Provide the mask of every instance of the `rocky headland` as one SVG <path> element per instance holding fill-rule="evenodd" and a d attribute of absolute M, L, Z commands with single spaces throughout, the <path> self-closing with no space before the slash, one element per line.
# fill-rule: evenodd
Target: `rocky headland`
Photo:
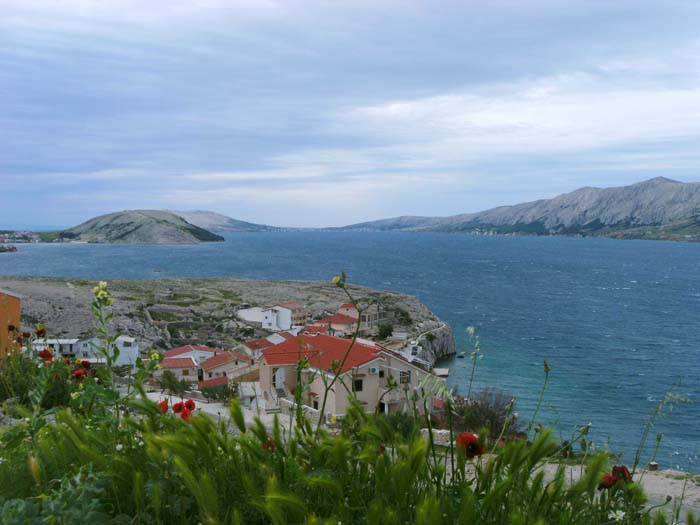
<path fill-rule="evenodd" d="M 348 300 L 343 291 L 330 283 L 302 281 L 264 281 L 241 279 L 221 279 L 180 278 L 147 280 L 115 280 L 108 283 L 114 298 L 112 323 L 114 330 L 137 338 L 142 349 L 153 348 L 165 349 L 185 344 L 204 344 L 212 346 L 229 347 L 245 340 L 263 336 L 270 333 L 239 320 L 235 313 L 240 307 L 263 306 L 292 301 L 302 303 L 311 317 L 320 317 L 335 312 L 340 304 Z M 91 334 L 94 324 L 89 307 L 95 282 L 90 280 L 15 276 L 0 276 L 0 287 L 22 296 L 22 322 L 27 325 L 42 321 L 51 337 L 81 337 Z M 356 299 L 365 303 L 376 303 L 386 311 L 395 332 L 405 332 L 408 341 L 418 341 L 423 350 L 418 356 L 432 363 L 455 352 L 452 330 L 415 297 L 386 291 L 380 291 L 358 286 L 350 286 L 349 290 Z"/>

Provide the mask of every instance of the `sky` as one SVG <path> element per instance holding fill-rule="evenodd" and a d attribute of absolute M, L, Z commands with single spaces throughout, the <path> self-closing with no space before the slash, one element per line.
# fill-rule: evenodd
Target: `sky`
<path fill-rule="evenodd" d="M 497 0 L 469 1 L 360 0 L 356 1 L 259 0 L 0 0 L 0 228 L 68 227 L 100 214 L 126 209 L 212 210 L 241 220 L 281 226 L 334 226 L 401 215 L 450 215 L 554 196 L 584 186 L 620 186 L 659 176 L 685 181 L 700 181 L 700 3 L 695 0 Z"/>

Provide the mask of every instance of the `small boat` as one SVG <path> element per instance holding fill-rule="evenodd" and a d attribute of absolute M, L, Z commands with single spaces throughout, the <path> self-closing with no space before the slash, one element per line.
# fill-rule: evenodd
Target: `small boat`
<path fill-rule="evenodd" d="M 459 353 L 456 357 L 462 359 L 465 357 L 466 353 L 467 352 L 463 352 Z"/>

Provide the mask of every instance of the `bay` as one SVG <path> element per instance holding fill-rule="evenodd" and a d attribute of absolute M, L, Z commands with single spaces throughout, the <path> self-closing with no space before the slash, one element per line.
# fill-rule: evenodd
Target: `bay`
<path fill-rule="evenodd" d="M 238 277 L 262 279 L 327 280 L 344 270 L 352 283 L 416 295 L 454 329 L 460 351 L 469 351 L 466 328 L 473 325 L 478 328 L 484 357 L 477 364 L 475 388 L 497 388 L 515 395 L 520 418 L 526 427 L 535 407 L 544 377 L 543 362 L 546 358 L 553 370 L 537 421 L 554 426 L 557 436 L 567 440 L 575 428 L 592 422 L 591 437 L 599 447 L 622 453 L 624 461 L 632 462 L 647 420 L 669 388 L 691 400 L 691 404 L 675 404 L 671 413 L 657 420 L 642 460 L 649 460 L 658 433 L 663 434 L 657 460 L 664 466 L 699 471 L 700 427 L 700 244 L 579 238 L 479 236 L 438 234 L 306 231 L 227 234 L 225 243 L 190 245 L 117 245 L 49 244 L 20 245 L 18 253 L 0 255 L 0 275 L 35 275 L 98 279 L 180 277 Z M 471 369 L 470 359 L 452 359 L 443 364 L 451 368 L 450 382 L 466 393 Z"/>

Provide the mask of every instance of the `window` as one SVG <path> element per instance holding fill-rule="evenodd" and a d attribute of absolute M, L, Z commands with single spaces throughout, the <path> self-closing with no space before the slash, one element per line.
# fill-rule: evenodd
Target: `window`
<path fill-rule="evenodd" d="M 189 370 L 187 369 L 183 369 L 182 371 L 182 375 L 184 376 L 188 376 L 189 374 Z"/>
<path fill-rule="evenodd" d="M 399 376 L 399 380 L 400 384 L 409 384 L 411 380 L 411 372 L 409 371 L 400 371 Z"/>
<path fill-rule="evenodd" d="M 83 352 L 82 353 L 84 358 L 85 358 L 89 357 L 89 353 L 85 351 Z"/>
<path fill-rule="evenodd" d="M 380 369 L 378 373 L 378 377 L 380 378 L 384 378 L 385 374 L 385 371 L 381 369 Z"/>
<path fill-rule="evenodd" d="M 363 389 L 363 380 L 361 379 L 355 379 L 354 382 L 354 391 L 357 392 L 361 392 Z"/>
<path fill-rule="evenodd" d="M 208 374 L 209 379 L 210 378 L 212 377 L 212 373 L 210 371 Z"/>
<path fill-rule="evenodd" d="M 227 372 L 225 371 L 223 371 L 222 374 L 222 376 L 226 377 L 227 376 Z"/>
<path fill-rule="evenodd" d="M 313 400 L 313 408 L 317 410 L 319 409 L 319 404 L 318 400 Z"/>
<path fill-rule="evenodd" d="M 132 343 L 127 341 L 124 341 L 123 343 L 123 347 L 128 348 L 128 347 L 132 347 Z"/>

